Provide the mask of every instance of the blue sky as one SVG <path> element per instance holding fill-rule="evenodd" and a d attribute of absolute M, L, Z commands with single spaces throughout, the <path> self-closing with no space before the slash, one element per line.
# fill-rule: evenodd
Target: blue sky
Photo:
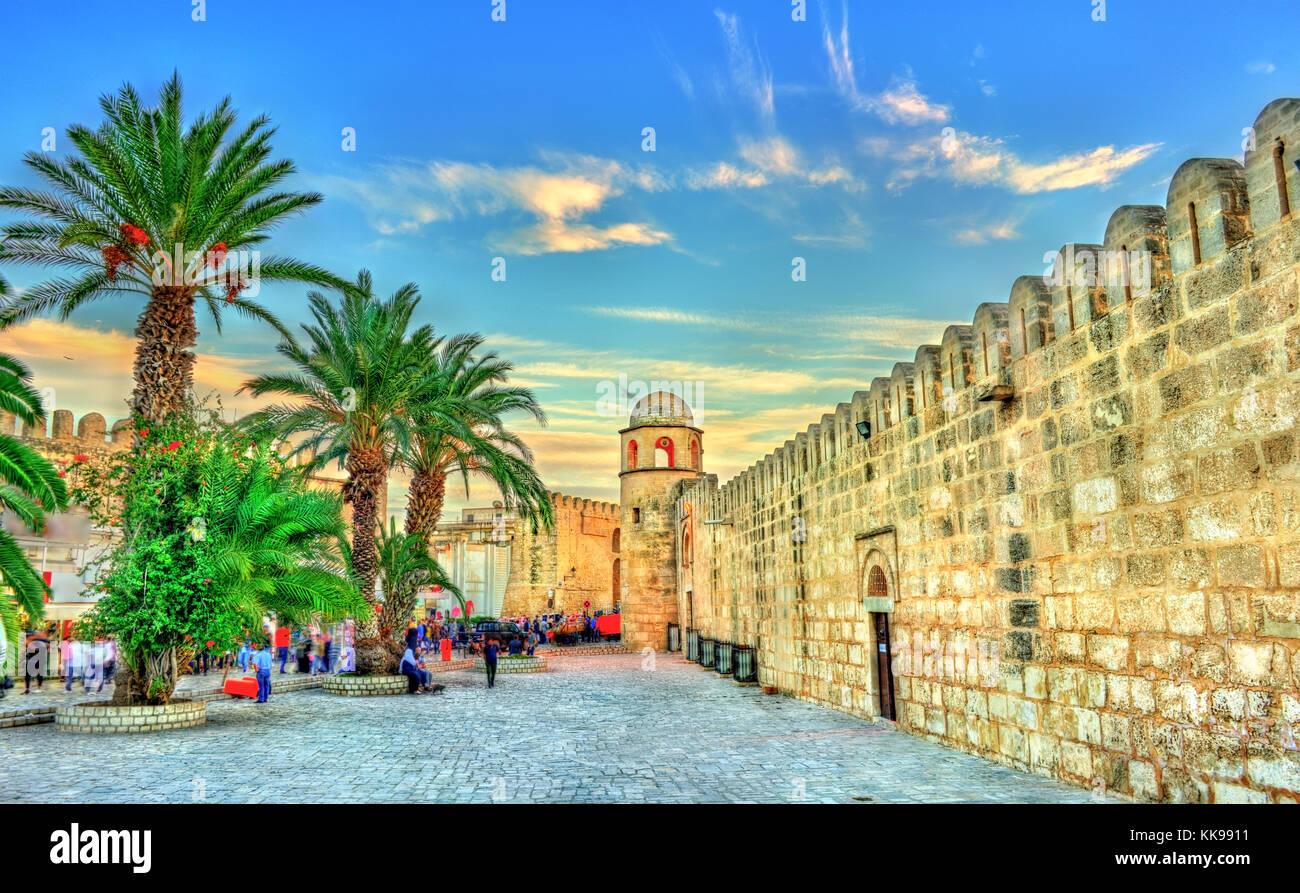
<path fill-rule="evenodd" d="M 1025 3 L 806 4 L 806 21 L 793 21 L 790 3 L 550 3 L 506 0 L 506 21 L 492 22 L 492 0 L 450 3 L 208 2 L 198 22 L 188 0 L 158 0 L 118 16 L 100 3 L 6 4 L 0 14 L 10 73 L 0 91 L 0 183 L 34 185 L 19 159 L 40 146 L 42 127 L 64 128 L 99 122 L 97 96 L 128 81 L 150 98 L 175 67 L 183 76 L 190 115 L 230 94 L 243 119 L 267 112 L 278 127 L 275 150 L 298 164 L 297 188 L 323 191 L 325 203 L 279 230 L 273 247 L 350 275 L 367 266 L 384 293 L 409 280 L 423 287 L 422 315 L 442 332 L 481 331 L 536 389 L 552 419 L 545 431 L 521 425 L 552 487 L 597 498 L 617 496 L 617 419 L 596 411 L 601 380 L 701 380 L 706 467 L 726 480 L 957 322 L 968 322 L 980 301 L 1005 299 L 1015 275 L 1042 272 L 1042 255 L 1068 241 L 1097 241 L 1116 205 L 1164 202 L 1168 177 L 1187 156 L 1240 156 L 1243 129 L 1270 99 L 1296 93 L 1296 3 L 1251 2 L 1248 12 L 1218 3 L 1109 2 L 1101 22 L 1089 0 Z M 114 415 L 129 387 L 131 334 L 139 307 L 103 303 L 61 324 L 43 320 L 0 336 L 0 347 L 28 359 L 61 408 Z M 268 331 L 232 320 L 220 338 L 202 317 L 198 385 L 229 393 L 249 374 L 274 367 Z M 287 321 L 303 318 L 303 289 L 268 287 L 260 297 Z M 38 282 L 41 271 L 11 268 L 1 271 L 19 288 Z M 356 129 L 356 152 L 342 149 L 344 127 Z M 491 279 L 495 257 L 505 258 L 506 282 Z M 790 278 L 796 256 L 806 262 L 806 282 Z M 655 128 L 655 152 L 643 151 L 645 127 Z"/>

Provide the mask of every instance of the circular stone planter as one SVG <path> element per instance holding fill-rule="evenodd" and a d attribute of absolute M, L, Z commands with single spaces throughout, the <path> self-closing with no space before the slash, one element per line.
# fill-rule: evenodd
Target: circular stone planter
<path fill-rule="evenodd" d="M 206 722 L 206 700 L 177 700 L 168 704 L 158 705 L 117 706 L 107 702 L 95 702 L 58 706 L 55 712 L 56 728 L 64 731 L 94 733 L 116 733 L 149 732 L 198 726 Z"/>
<path fill-rule="evenodd" d="M 333 694 L 348 696 L 370 696 L 406 694 L 408 689 L 407 676 L 401 675 L 367 676 L 345 675 L 325 675 L 321 684 L 324 691 Z"/>
<path fill-rule="evenodd" d="M 497 674 L 545 672 L 547 668 L 545 659 L 537 656 L 529 657 L 525 656 L 521 658 L 502 658 L 497 661 Z M 486 666 L 482 658 L 475 658 L 475 670 L 486 673 Z"/>

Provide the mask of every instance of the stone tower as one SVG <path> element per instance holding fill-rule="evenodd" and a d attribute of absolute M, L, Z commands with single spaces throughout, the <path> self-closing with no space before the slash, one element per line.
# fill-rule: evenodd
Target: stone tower
<path fill-rule="evenodd" d="M 641 398 L 632 409 L 628 427 L 621 431 L 621 562 L 620 585 L 622 640 L 629 649 L 639 650 L 647 646 L 659 651 L 667 648 L 667 624 L 677 621 L 676 564 L 676 531 L 673 513 L 675 484 L 702 476 L 702 430 L 695 426 L 691 408 L 678 396 L 661 390 Z"/>

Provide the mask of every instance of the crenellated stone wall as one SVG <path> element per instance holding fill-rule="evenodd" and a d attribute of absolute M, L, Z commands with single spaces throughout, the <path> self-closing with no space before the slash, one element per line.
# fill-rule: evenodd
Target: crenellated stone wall
<path fill-rule="evenodd" d="M 1300 99 L 1282 99 L 1268 105 L 1255 122 L 1256 147 L 1244 160 L 1194 158 L 1177 169 L 1164 206 L 1124 206 L 1113 214 L 1100 245 L 1063 245 L 1055 277 L 1021 276 L 1004 303 L 989 303 L 903 363 L 725 485 L 708 478 L 676 484 L 679 617 L 711 637 L 757 646 L 762 684 L 868 718 L 892 712 L 907 731 L 1026 770 L 1148 801 L 1300 801 L 1300 467 L 1296 426 L 1300 413 L 1300 220 L 1281 209 L 1300 207 Z M 869 440 L 855 429 L 870 422 Z"/>
<path fill-rule="evenodd" d="M 612 610 L 618 597 L 614 590 L 615 575 L 614 564 L 618 556 L 616 534 L 620 527 L 619 505 L 557 493 L 550 494 L 556 524 L 552 530 L 532 533 L 525 522 L 515 522 L 511 553 L 510 574 L 502 610 L 502 616 L 532 616 L 547 612 L 580 613 L 585 610 Z M 590 602 L 590 609 L 584 609 L 584 602 Z"/>

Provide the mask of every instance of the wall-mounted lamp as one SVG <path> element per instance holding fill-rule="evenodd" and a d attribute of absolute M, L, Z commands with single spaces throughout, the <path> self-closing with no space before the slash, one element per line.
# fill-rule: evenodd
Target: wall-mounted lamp
<path fill-rule="evenodd" d="M 870 421 L 864 420 L 856 423 L 855 428 L 863 439 L 869 439 L 871 435 L 871 426 Z"/>

